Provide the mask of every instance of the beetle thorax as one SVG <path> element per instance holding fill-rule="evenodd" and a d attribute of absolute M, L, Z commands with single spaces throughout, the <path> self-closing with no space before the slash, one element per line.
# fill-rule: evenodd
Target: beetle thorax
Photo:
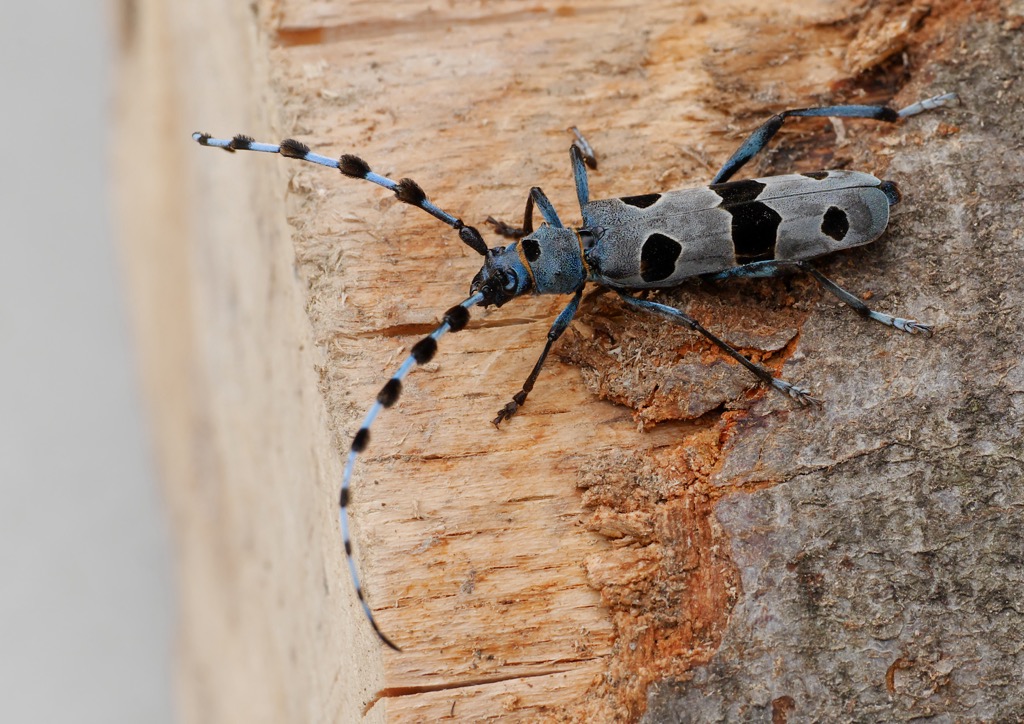
<path fill-rule="evenodd" d="M 542 224 L 539 228 L 518 242 L 523 261 L 528 266 L 537 294 L 566 294 L 573 293 L 585 283 L 587 275 L 578 233 L 571 229 Z"/>

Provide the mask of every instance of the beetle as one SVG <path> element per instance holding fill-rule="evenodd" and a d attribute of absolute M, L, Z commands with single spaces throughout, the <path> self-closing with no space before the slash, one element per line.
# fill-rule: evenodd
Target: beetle
<path fill-rule="evenodd" d="M 287 138 L 279 144 L 262 143 L 242 134 L 226 140 L 195 132 L 193 139 L 203 146 L 272 153 L 337 169 L 347 176 L 365 180 L 391 190 L 400 201 L 420 208 L 457 231 L 462 241 L 485 258 L 482 267 L 472 280 L 467 298 L 444 313 L 440 326 L 413 346 L 408 357 L 382 388 L 351 442 L 339 494 L 340 527 L 351 579 L 365 615 L 380 640 L 395 651 L 401 651 L 381 630 L 364 595 L 352 550 L 347 512 L 354 461 L 369 446 L 370 428 L 382 410 L 397 402 L 408 371 L 433 359 L 440 336 L 466 328 L 471 306 L 499 307 L 526 293 L 572 295 L 551 326 L 542 352 L 522 387 L 492 420 L 496 426 L 514 416 L 532 390 L 550 350 L 576 314 L 587 282 L 613 290 L 626 305 L 657 315 L 698 332 L 766 384 L 802 405 L 821 404 L 807 390 L 775 377 L 679 309 L 636 296 L 630 292 L 677 287 L 694 278 L 769 277 L 793 270 L 807 272 L 826 290 L 866 318 L 911 334 L 932 334 L 930 325 L 876 311 L 812 267 L 809 259 L 872 242 L 886 230 L 890 208 L 902 198 L 896 185 L 860 171 L 832 170 L 731 181 L 733 175 L 765 147 L 789 117 L 859 118 L 893 122 L 958 102 L 957 94 L 947 93 L 898 109 L 877 105 L 841 105 L 785 110 L 771 117 L 747 137 L 707 186 L 591 201 L 586 162 L 594 156 L 579 131 L 569 153 L 583 222 L 579 228 L 565 227 L 542 189 L 533 186 L 527 197 L 522 228 L 488 218 L 499 234 L 515 238 L 509 245 L 488 247 L 478 230 L 432 203 L 417 183 L 405 177 L 397 182 L 373 172 L 362 158 L 347 154 L 335 159 L 314 153 L 302 142 Z M 536 229 L 532 224 L 535 210 L 544 220 Z"/>

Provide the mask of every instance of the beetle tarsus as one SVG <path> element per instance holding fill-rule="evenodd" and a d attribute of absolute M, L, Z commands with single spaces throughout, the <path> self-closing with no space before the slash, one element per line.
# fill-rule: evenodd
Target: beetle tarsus
<path fill-rule="evenodd" d="M 895 328 L 910 334 L 922 334 L 927 337 L 931 337 L 934 334 L 932 326 L 918 322 L 914 320 L 898 318 L 894 318 L 893 325 Z"/>
<path fill-rule="evenodd" d="M 819 398 L 813 397 L 808 389 L 796 386 L 777 378 L 773 378 L 771 385 L 779 391 L 785 394 L 805 408 L 809 406 L 820 407 L 824 404 Z"/>
<path fill-rule="evenodd" d="M 525 229 L 519 227 L 515 227 L 503 221 L 496 219 L 491 216 L 487 216 L 486 223 L 492 225 L 496 233 L 504 237 L 519 239 L 526 235 Z"/>
<path fill-rule="evenodd" d="M 504 421 L 508 420 L 515 415 L 520 405 L 514 400 L 508 403 L 498 411 L 496 418 L 492 422 L 496 428 L 500 428 L 500 424 Z"/>

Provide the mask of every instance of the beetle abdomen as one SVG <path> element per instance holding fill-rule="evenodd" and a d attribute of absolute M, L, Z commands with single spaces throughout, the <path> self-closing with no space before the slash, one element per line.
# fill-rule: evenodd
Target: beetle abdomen
<path fill-rule="evenodd" d="M 615 287 L 648 288 L 673 286 L 690 277 L 716 272 L 753 262 L 774 259 L 807 259 L 873 241 L 886 229 L 892 195 L 882 188 L 882 182 L 870 174 L 847 171 L 828 171 L 745 180 L 664 193 L 589 202 L 584 210 L 584 227 L 593 232 L 594 241 L 585 252 L 593 281 Z"/>

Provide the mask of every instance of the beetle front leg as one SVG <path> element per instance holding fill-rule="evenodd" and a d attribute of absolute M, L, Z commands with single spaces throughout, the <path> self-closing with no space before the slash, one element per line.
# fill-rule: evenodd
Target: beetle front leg
<path fill-rule="evenodd" d="M 519 239 L 533 232 L 533 218 L 534 200 L 532 189 L 527 198 L 524 214 L 523 223 L 521 227 L 515 227 L 508 223 L 495 218 L 491 216 L 487 217 L 486 222 L 492 225 L 496 233 L 507 238 Z"/>
<path fill-rule="evenodd" d="M 575 292 L 573 298 L 557 317 L 548 333 L 546 343 L 539 358 L 521 390 L 513 396 L 512 400 L 499 410 L 497 416 L 492 422 L 497 427 L 504 421 L 510 419 L 525 402 L 527 396 L 532 389 L 550 350 L 555 341 L 561 336 L 577 312 L 583 292 L 582 287 Z"/>
<path fill-rule="evenodd" d="M 616 290 L 620 297 L 629 305 L 661 316 L 698 332 L 751 372 L 758 380 L 787 395 L 802 405 L 821 405 L 820 400 L 811 396 L 808 390 L 798 387 L 776 377 L 768 370 L 752 362 L 737 350 L 702 326 L 698 321 L 676 308 L 650 301 L 635 298 Z"/>

